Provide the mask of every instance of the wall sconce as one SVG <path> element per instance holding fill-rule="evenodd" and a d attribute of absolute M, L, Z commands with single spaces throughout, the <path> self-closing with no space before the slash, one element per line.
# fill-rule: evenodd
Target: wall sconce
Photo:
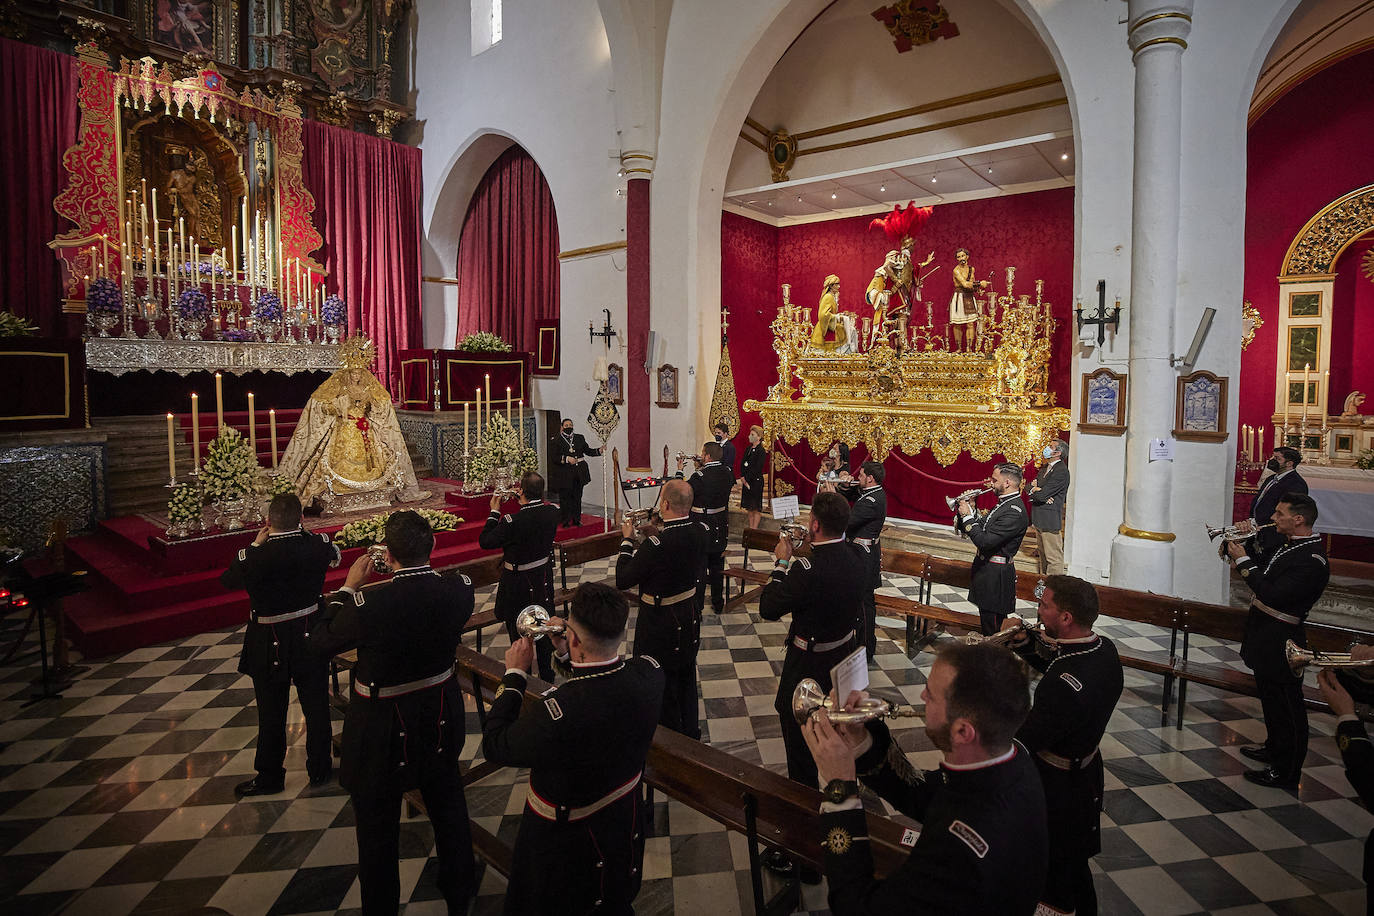
<path fill-rule="evenodd" d="M 618 332 L 612 327 L 609 308 L 604 308 L 603 312 L 605 316 L 604 325 L 602 329 L 598 331 L 594 327 L 593 322 L 589 321 L 589 343 L 593 343 L 597 337 L 602 338 L 608 351 L 610 348 L 612 339 L 616 337 Z"/>
<path fill-rule="evenodd" d="M 1105 280 L 1099 280 L 1096 287 L 1099 301 L 1095 311 L 1084 317 L 1081 299 L 1079 299 L 1075 312 L 1077 329 L 1080 339 L 1083 339 L 1083 331 L 1085 327 L 1097 326 L 1096 343 L 1099 349 L 1105 341 L 1107 327 L 1109 324 L 1114 335 L 1119 330 L 1119 316 L 1122 309 L 1119 297 L 1115 301 L 1114 308 L 1109 312 L 1105 305 Z M 1090 336 L 1087 341 L 1092 341 Z"/>

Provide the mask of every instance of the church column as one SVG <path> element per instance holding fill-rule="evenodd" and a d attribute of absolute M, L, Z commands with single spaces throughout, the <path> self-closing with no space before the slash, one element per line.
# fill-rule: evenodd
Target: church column
<path fill-rule="evenodd" d="M 1130 346 L 1125 517 L 1112 546 L 1111 582 L 1114 586 L 1167 593 L 1173 589 L 1174 535 L 1171 529 L 1172 460 L 1150 460 L 1151 439 L 1169 439 L 1173 424 L 1176 375 L 1170 361 L 1173 351 L 1179 251 L 1182 56 L 1192 24 L 1193 0 L 1129 0 L 1128 41 L 1135 65 L 1131 291 L 1128 306 Z"/>
<path fill-rule="evenodd" d="M 651 326 L 650 295 L 650 184 L 654 157 L 647 152 L 631 150 L 621 153 L 621 161 L 627 177 L 626 206 L 627 267 L 626 328 L 628 339 L 626 375 L 626 405 L 628 444 L 628 468 L 651 468 L 650 443 L 650 417 L 654 376 L 644 371 L 648 333 Z"/>

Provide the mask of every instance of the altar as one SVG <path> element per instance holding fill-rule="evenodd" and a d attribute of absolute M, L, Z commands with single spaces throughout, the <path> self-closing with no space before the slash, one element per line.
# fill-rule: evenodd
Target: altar
<path fill-rule="evenodd" d="M 1313 529 L 1318 533 L 1374 537 L 1374 471 L 1360 468 L 1315 465 L 1304 462 L 1298 471 L 1308 483 L 1309 493 L 1317 503 L 1319 517 Z"/>

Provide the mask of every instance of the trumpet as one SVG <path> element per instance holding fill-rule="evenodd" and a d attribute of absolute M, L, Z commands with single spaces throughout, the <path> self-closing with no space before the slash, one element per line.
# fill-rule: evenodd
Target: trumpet
<path fill-rule="evenodd" d="M 644 507 L 625 510 L 623 518 L 631 522 L 635 540 L 639 541 L 651 534 L 656 533 L 658 526 L 662 523 L 656 507 Z"/>
<path fill-rule="evenodd" d="M 985 636 L 979 633 L 970 633 L 965 638 L 965 643 L 970 645 L 983 644 L 1009 646 L 1019 637 L 1024 634 L 1032 638 L 1038 638 L 1046 642 L 1052 642 L 1050 638 L 1046 636 L 1043 627 L 1039 621 L 1026 621 L 1022 620 L 1017 626 Z"/>
<path fill-rule="evenodd" d="M 1374 668 L 1374 658 L 1366 659 L 1353 659 L 1350 653 L 1324 653 L 1299 646 L 1291 639 L 1285 642 L 1285 657 L 1292 671 L 1296 674 L 1308 667 L 1346 669 Z"/>
<path fill-rule="evenodd" d="M 700 467 L 706 463 L 704 457 L 698 454 L 689 454 L 679 450 L 676 454 L 676 459 L 680 461 L 691 461 Z"/>
<path fill-rule="evenodd" d="M 373 544 L 367 547 L 367 553 L 371 560 L 374 571 L 380 574 L 390 573 L 391 569 L 386 560 L 387 548 L 381 544 Z"/>
<path fill-rule="evenodd" d="M 958 503 L 966 500 L 972 502 L 982 495 L 993 492 L 993 488 L 989 487 L 982 487 L 967 490 L 954 497 L 946 497 L 945 500 L 949 511 L 953 512 Z"/>
<path fill-rule="evenodd" d="M 1253 526 L 1250 530 L 1243 532 L 1239 530 L 1240 525 L 1220 526 L 1205 525 L 1209 540 L 1216 541 L 1219 537 L 1226 541 L 1245 541 L 1262 529 L 1274 527 L 1274 522 Z"/>
<path fill-rule="evenodd" d="M 924 715 L 924 706 L 892 704 L 880 699 L 872 697 L 863 700 L 855 710 L 835 709 L 833 701 L 825 693 L 815 679 L 805 678 L 794 689 L 791 708 L 797 723 L 804 724 L 817 710 L 825 709 L 831 722 L 835 724 L 857 724 L 879 719 L 919 717 Z"/>
<path fill-rule="evenodd" d="M 794 523 L 783 523 L 781 526 L 781 533 L 788 539 L 794 552 L 809 542 L 809 529 L 802 525 Z"/>
<path fill-rule="evenodd" d="M 514 499 L 519 498 L 522 494 L 522 490 L 517 486 L 496 488 L 493 492 L 493 496 L 504 502 L 510 499 Z"/>
<path fill-rule="evenodd" d="M 529 605 L 520 612 L 516 619 L 516 629 L 520 636 L 535 640 L 548 635 L 560 635 L 564 633 L 566 628 L 566 621 L 561 618 L 552 618 L 546 609 L 538 605 Z"/>

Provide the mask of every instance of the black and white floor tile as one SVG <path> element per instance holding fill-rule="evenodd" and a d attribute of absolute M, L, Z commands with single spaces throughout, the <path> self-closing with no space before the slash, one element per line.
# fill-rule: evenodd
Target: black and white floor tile
<path fill-rule="evenodd" d="M 251 775 L 257 724 L 251 685 L 235 671 L 242 631 L 218 631 L 97 661 L 59 698 L 25 707 L 37 662 L 0 667 L 0 912 L 7 914 L 280 914 L 355 912 L 359 904 L 352 809 L 338 785 L 311 790 L 304 775 L 303 724 L 293 708 L 286 790 L 279 795 L 235 802 L 232 786 Z M 1161 682 L 1127 670 L 1127 687 L 1101 748 L 1108 771 L 1102 854 L 1093 862 L 1103 914 L 1363 913 L 1362 846 L 1374 819 L 1353 796 L 1332 740 L 1330 717 L 1314 716 L 1312 749 L 1298 793 L 1256 787 L 1243 780 L 1238 746 L 1263 737 L 1257 701 L 1195 687 L 1190 690 L 1183 729 L 1160 725 Z M 705 619 L 699 656 L 703 734 L 712 745 L 769 768 L 783 770 L 783 749 L 773 704 L 787 623 L 762 622 L 756 613 L 743 611 Z M 741 836 L 660 795 L 637 909 L 640 914 L 753 912 L 747 850 Z M 441 913 L 430 825 L 420 816 L 403 824 L 400 872 L 406 914 Z M 905 658 L 902 621 L 885 619 L 872 688 L 891 699 L 917 703 L 932 657 Z M 481 825 L 512 842 L 523 804 L 524 772 L 504 770 L 468 789 L 470 813 Z M 1168 652 L 1168 635 L 1145 625 L 1103 620 L 1099 629 L 1136 652 Z M 917 723 L 899 719 L 901 745 L 919 766 L 935 766 L 939 756 Z M 487 869 L 474 912 L 499 913 L 505 882 Z M 1201 640 L 1193 644 L 1220 663 L 1239 664 L 1234 645 Z M 935 602 L 972 611 L 961 591 L 936 587 Z M 499 657 L 508 642 L 495 626 L 484 634 L 484 650 Z M 475 713 L 469 708 L 465 761 L 479 754 Z M 581 568 L 584 580 L 606 578 L 612 563 L 604 560 Z M 804 892 L 810 912 L 825 912 L 824 886 Z M 916 580 L 891 576 L 887 588 L 914 597 Z M 12 638 L 19 620 L 10 616 L 0 631 L 0 645 Z"/>

